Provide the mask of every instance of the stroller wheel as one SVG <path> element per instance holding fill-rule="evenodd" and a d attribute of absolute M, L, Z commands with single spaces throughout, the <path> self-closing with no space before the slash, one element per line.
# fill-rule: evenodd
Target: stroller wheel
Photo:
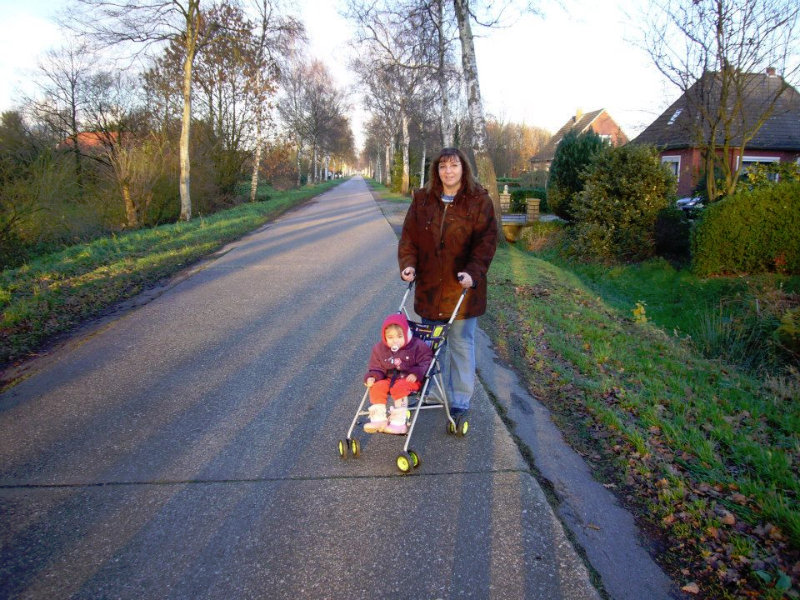
<path fill-rule="evenodd" d="M 344 440 L 340 439 L 338 443 L 338 450 L 339 454 L 342 459 L 346 459 L 348 456 L 348 443 Z"/>
<path fill-rule="evenodd" d="M 412 464 L 413 468 L 418 468 L 421 463 L 420 457 L 419 456 L 417 452 L 409 448 L 408 453 L 408 454 L 411 459 Z"/>
<path fill-rule="evenodd" d="M 356 439 L 354 438 L 350 440 L 350 450 L 352 454 L 356 458 L 360 456 L 360 442 Z"/>
<path fill-rule="evenodd" d="M 469 422 L 465 415 L 456 419 L 456 432 L 458 436 L 462 437 L 466 435 L 469 428 Z"/>
<path fill-rule="evenodd" d="M 408 473 L 412 468 L 413 460 L 408 452 L 404 452 L 397 456 L 396 463 L 399 470 L 404 473 Z"/>
<path fill-rule="evenodd" d="M 446 428 L 447 434 L 452 435 L 456 434 L 456 426 L 453 422 L 448 419 L 447 421 Z"/>

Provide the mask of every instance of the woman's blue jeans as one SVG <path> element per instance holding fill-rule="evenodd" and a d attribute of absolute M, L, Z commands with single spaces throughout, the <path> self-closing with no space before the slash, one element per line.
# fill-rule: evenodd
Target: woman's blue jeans
<path fill-rule="evenodd" d="M 474 388 L 476 364 L 475 357 L 475 335 L 477 324 L 477 317 L 454 321 L 448 333 L 445 347 L 440 355 L 440 363 L 443 373 L 443 380 L 451 408 L 468 409 Z M 442 321 L 434 321 L 422 318 L 423 323 L 442 323 Z M 432 396 L 437 397 L 436 386 L 432 386 L 431 391 Z"/>

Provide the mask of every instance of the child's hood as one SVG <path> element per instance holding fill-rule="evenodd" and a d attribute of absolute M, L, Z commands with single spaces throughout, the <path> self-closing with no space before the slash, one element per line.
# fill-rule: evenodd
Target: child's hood
<path fill-rule="evenodd" d="M 381 331 L 381 338 L 385 346 L 386 344 L 386 330 L 389 325 L 397 325 L 402 329 L 404 341 L 401 348 L 407 346 L 411 340 L 413 335 L 407 319 L 403 313 L 396 313 L 388 316 L 384 321 Z"/>

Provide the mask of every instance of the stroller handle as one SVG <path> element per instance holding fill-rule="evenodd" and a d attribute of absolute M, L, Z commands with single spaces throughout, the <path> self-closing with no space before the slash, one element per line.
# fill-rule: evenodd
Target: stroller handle
<path fill-rule="evenodd" d="M 464 288 L 462 291 L 455 307 L 448 321 L 448 324 L 452 324 L 458 314 L 460 308 L 470 288 Z M 415 283 L 415 279 L 409 282 L 401 302 L 399 312 L 405 312 L 407 317 L 409 315 L 405 309 L 407 297 L 413 288 Z M 459 281 L 463 280 L 463 276 L 459 276 Z"/>

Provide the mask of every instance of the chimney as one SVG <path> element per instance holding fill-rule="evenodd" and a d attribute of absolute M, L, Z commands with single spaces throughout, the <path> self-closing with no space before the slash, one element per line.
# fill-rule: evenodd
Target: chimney
<path fill-rule="evenodd" d="M 776 75 L 776 71 L 775 67 L 769 66 L 771 67 L 767 67 L 766 72 L 766 74 L 770 77 L 775 77 Z"/>

